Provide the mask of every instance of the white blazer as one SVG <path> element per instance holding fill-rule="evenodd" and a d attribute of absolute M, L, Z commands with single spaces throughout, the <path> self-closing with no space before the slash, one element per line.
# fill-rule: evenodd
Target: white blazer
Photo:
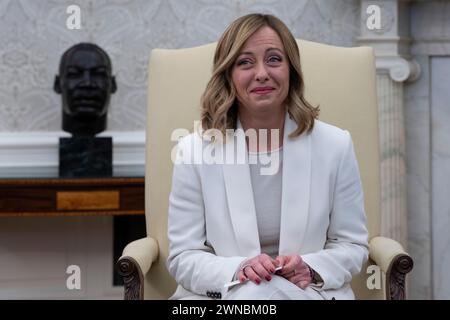
<path fill-rule="evenodd" d="M 296 123 L 286 114 L 283 142 L 282 195 L 279 254 L 297 254 L 323 278 L 323 285 L 320 289 L 325 296 L 350 299 L 354 297 L 349 285 L 353 275 L 358 274 L 368 255 L 368 237 L 362 187 L 357 163 L 350 134 L 346 131 L 317 120 L 311 133 L 292 138 L 287 137 L 296 127 Z M 168 223 L 169 255 L 167 263 L 168 269 L 179 285 L 177 298 L 194 294 L 223 298 L 228 291 L 223 285 L 231 281 L 240 263 L 245 259 L 261 254 L 249 167 L 247 164 L 175 164 L 169 201 Z M 179 140 L 176 159 L 201 157 L 202 152 L 211 143 L 194 133 Z"/>

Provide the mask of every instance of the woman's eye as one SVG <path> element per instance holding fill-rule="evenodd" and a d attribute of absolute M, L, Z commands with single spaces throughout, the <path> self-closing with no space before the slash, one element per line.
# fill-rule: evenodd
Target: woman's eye
<path fill-rule="evenodd" d="M 247 59 L 243 59 L 245 60 L 239 60 L 237 63 L 238 66 L 245 65 L 251 64 L 249 63 L 251 62 Z"/>
<path fill-rule="evenodd" d="M 269 56 L 268 62 L 281 62 L 281 58 L 277 56 L 271 56 L 270 58 Z"/>

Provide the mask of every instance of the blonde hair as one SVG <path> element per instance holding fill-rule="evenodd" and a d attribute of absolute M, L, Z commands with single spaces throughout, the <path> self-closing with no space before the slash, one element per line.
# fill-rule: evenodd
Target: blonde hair
<path fill-rule="evenodd" d="M 297 128 L 288 137 L 296 137 L 303 133 L 313 131 L 314 121 L 319 115 L 319 107 L 314 107 L 304 98 L 304 85 L 300 62 L 300 55 L 296 40 L 284 23 L 273 15 L 259 14 L 249 14 L 234 21 L 225 31 L 219 40 L 215 51 L 212 75 L 201 98 L 201 120 L 202 130 L 217 129 L 226 137 L 226 129 L 236 129 L 237 114 L 236 91 L 232 82 L 231 71 L 243 45 L 253 34 L 261 28 L 267 26 L 273 29 L 279 36 L 286 52 L 290 66 L 289 71 L 290 83 L 288 95 L 286 101 L 287 111 L 292 119 L 297 123 Z"/>

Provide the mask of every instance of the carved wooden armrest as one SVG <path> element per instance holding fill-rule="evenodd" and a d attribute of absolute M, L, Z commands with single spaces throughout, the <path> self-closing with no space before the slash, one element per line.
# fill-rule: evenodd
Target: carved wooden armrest
<path fill-rule="evenodd" d="M 123 277 L 124 285 L 124 300 L 142 300 L 144 297 L 144 278 L 151 267 L 152 263 L 157 259 L 159 250 L 157 241 L 149 236 L 132 242 L 127 245 L 123 251 L 123 255 L 119 259 L 116 264 L 117 272 Z"/>
<path fill-rule="evenodd" d="M 381 269 L 386 275 L 386 299 L 391 300 L 404 300 L 406 296 L 405 293 L 405 276 L 413 269 L 413 260 L 404 250 L 402 246 L 397 241 L 383 237 L 374 237 L 369 244 L 369 253 L 370 257 Z"/>

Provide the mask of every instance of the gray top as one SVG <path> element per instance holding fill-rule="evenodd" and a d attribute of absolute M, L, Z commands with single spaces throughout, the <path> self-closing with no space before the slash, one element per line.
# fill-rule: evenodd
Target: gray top
<path fill-rule="evenodd" d="M 261 253 L 265 253 L 274 258 L 278 255 L 280 232 L 281 207 L 282 185 L 282 146 L 281 148 L 264 152 L 248 152 L 249 156 L 249 165 L 255 205 L 257 220 L 258 230 L 261 248 Z"/>

